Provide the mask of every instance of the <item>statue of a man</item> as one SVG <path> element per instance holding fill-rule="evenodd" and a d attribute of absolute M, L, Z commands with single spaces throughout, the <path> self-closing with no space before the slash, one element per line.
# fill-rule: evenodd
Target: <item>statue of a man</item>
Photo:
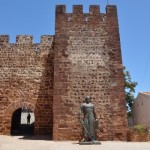
<path fill-rule="evenodd" d="M 91 102 L 91 98 L 90 96 L 86 96 L 85 98 L 85 102 L 81 105 L 80 109 L 80 122 L 82 123 L 83 129 L 83 137 L 84 137 L 82 142 L 91 141 L 95 141 L 96 139 L 96 132 L 95 134 L 96 130 L 95 132 L 96 128 L 96 124 L 97 120 L 96 115 L 94 108 L 94 106 Z M 81 115 L 81 114 L 83 114 L 83 118 Z"/>

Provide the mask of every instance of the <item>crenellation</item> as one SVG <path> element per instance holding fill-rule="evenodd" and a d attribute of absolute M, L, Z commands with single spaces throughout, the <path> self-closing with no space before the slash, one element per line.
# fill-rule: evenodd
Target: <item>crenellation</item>
<path fill-rule="evenodd" d="M 93 15 L 96 15 L 100 13 L 100 9 L 99 5 L 90 5 L 89 8 L 89 13 Z"/>
<path fill-rule="evenodd" d="M 77 14 L 75 15 L 79 14 L 82 14 L 83 12 L 83 5 L 73 5 L 73 14 Z"/>
<path fill-rule="evenodd" d="M 56 14 L 65 14 L 66 12 L 66 5 L 56 5 Z"/>
<path fill-rule="evenodd" d="M 32 44 L 33 42 L 33 36 L 31 35 L 17 35 L 16 38 L 16 44 Z"/>
<path fill-rule="evenodd" d="M 54 37 L 55 36 L 46 35 L 42 35 L 41 38 L 41 44 L 46 45 L 52 45 Z"/>
<path fill-rule="evenodd" d="M 8 44 L 9 42 L 9 35 L 0 35 L 0 45 L 4 44 Z"/>
<path fill-rule="evenodd" d="M 99 22 L 99 21 L 102 22 L 106 22 L 107 20 L 107 14 L 105 13 L 101 13 L 100 10 L 100 6 L 98 5 L 90 5 L 89 8 L 89 13 L 83 13 L 83 6 L 81 5 L 73 5 L 73 12 L 71 13 L 67 13 L 66 10 L 66 6 L 64 5 L 57 5 L 56 10 L 56 14 L 58 10 L 58 12 L 59 12 L 57 16 L 56 15 L 56 19 L 58 19 L 62 21 L 67 23 L 71 22 L 75 23 L 76 22 L 81 22 L 81 24 L 85 23 L 89 23 L 93 24 L 94 21 Z M 62 15 L 61 17 L 59 16 Z M 63 20 L 62 18 L 63 16 Z"/>
<path fill-rule="evenodd" d="M 110 14 L 113 15 L 117 13 L 117 10 L 116 5 L 107 5 L 106 10 L 106 14 Z"/>
<path fill-rule="evenodd" d="M 18 45 L 22 44 L 26 45 L 25 44 L 29 45 L 32 44 L 30 45 L 35 44 L 40 44 L 45 45 L 49 46 L 47 45 L 51 46 L 53 41 L 54 37 L 53 35 L 43 35 L 42 34 L 40 43 L 33 43 L 33 36 L 31 35 L 17 35 L 16 38 L 16 42 L 14 43 L 10 43 L 9 38 L 10 40 L 9 35 L 0 35 L 0 45 L 3 45 L 4 43 L 5 46 L 12 47 L 16 44 Z"/>

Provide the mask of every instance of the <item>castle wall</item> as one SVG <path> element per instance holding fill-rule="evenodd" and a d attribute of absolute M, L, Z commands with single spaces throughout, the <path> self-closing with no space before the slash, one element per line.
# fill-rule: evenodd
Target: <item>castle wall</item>
<path fill-rule="evenodd" d="M 97 133 L 98 140 L 126 140 L 126 121 L 125 98 L 124 88 L 123 71 L 121 56 L 120 43 L 118 25 L 116 7 L 114 6 L 107 6 L 106 10 L 106 14 L 100 13 L 99 6 L 90 6 L 90 12 L 86 14 L 83 13 L 82 6 L 73 6 L 73 13 L 66 13 L 66 9 L 64 5 L 56 7 L 56 32 L 55 41 L 54 64 L 54 91 L 53 112 L 54 116 L 53 125 L 53 140 L 76 140 L 80 139 L 82 132 L 82 128 L 79 122 L 78 117 L 79 109 L 84 99 L 84 97 L 88 95 L 92 97 L 92 100 L 95 105 L 98 119 L 100 124 Z"/>
<path fill-rule="evenodd" d="M 33 43 L 32 41 L 33 37 L 28 35 L 24 36 L 16 36 L 16 43 L 9 43 L 9 35 L 1 35 L 0 38 L 0 134 L 5 134 L 9 135 L 10 134 L 12 114 L 16 109 L 24 107 L 30 109 L 34 112 L 35 116 L 35 134 L 52 134 L 53 120 L 52 108 L 53 100 L 53 40 L 53 36 L 41 36 L 41 43 Z"/>
<path fill-rule="evenodd" d="M 108 5 L 106 8 L 106 13 L 101 13 L 99 6 L 90 6 L 89 13 L 83 13 L 83 8 L 79 5 L 73 7 L 73 13 L 66 13 L 66 9 L 64 5 L 60 5 L 56 7 L 56 30 L 55 41 L 53 36 L 41 36 L 41 43 L 32 43 L 33 37 L 28 35 L 16 37 L 16 43 L 9 43 L 9 35 L 0 35 L 0 134 L 10 134 L 12 113 L 17 109 L 23 107 L 33 110 L 35 117 L 35 134 L 49 134 L 53 135 L 53 140 L 77 140 L 81 139 L 82 133 L 82 127 L 79 121 L 79 113 L 80 105 L 83 103 L 85 96 L 91 96 L 96 110 L 97 117 L 99 121 L 99 126 L 97 130 L 97 136 L 98 140 L 126 140 L 126 135 L 127 129 L 125 100 L 124 83 L 123 70 L 121 54 L 120 41 L 116 7 Z"/>

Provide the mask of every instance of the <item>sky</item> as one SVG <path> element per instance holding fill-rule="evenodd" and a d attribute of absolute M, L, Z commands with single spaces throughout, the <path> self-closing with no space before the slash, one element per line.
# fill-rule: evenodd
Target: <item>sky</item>
<path fill-rule="evenodd" d="M 118 16 L 120 35 L 122 54 L 123 64 L 130 73 L 132 80 L 138 83 L 136 88 L 135 97 L 137 96 L 138 92 L 150 92 L 150 0 L 108 0 L 110 5 L 116 5 L 118 12 Z M 16 35 L 33 35 L 35 43 L 39 43 L 41 35 L 55 35 L 55 6 L 61 4 L 65 4 L 67 8 L 67 12 L 72 12 L 72 5 L 80 4 L 84 6 L 84 12 L 88 12 L 89 5 L 100 5 L 101 12 L 105 13 L 105 8 L 107 4 L 107 0 L 0 0 L 0 34 L 8 34 L 10 37 L 10 42 L 14 44 Z"/>

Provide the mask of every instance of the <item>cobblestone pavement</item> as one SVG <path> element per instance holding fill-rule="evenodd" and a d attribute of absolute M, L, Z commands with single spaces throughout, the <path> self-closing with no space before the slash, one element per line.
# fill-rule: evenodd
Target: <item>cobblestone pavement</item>
<path fill-rule="evenodd" d="M 100 142 L 103 144 L 99 145 L 79 145 L 78 142 L 72 141 L 51 141 L 50 142 L 49 137 L 40 136 L 38 137 L 33 137 L 13 136 L 15 137 L 9 136 L 4 136 L 0 135 L 0 150 L 150 150 L 150 142 L 130 142 L 104 141 Z"/>

